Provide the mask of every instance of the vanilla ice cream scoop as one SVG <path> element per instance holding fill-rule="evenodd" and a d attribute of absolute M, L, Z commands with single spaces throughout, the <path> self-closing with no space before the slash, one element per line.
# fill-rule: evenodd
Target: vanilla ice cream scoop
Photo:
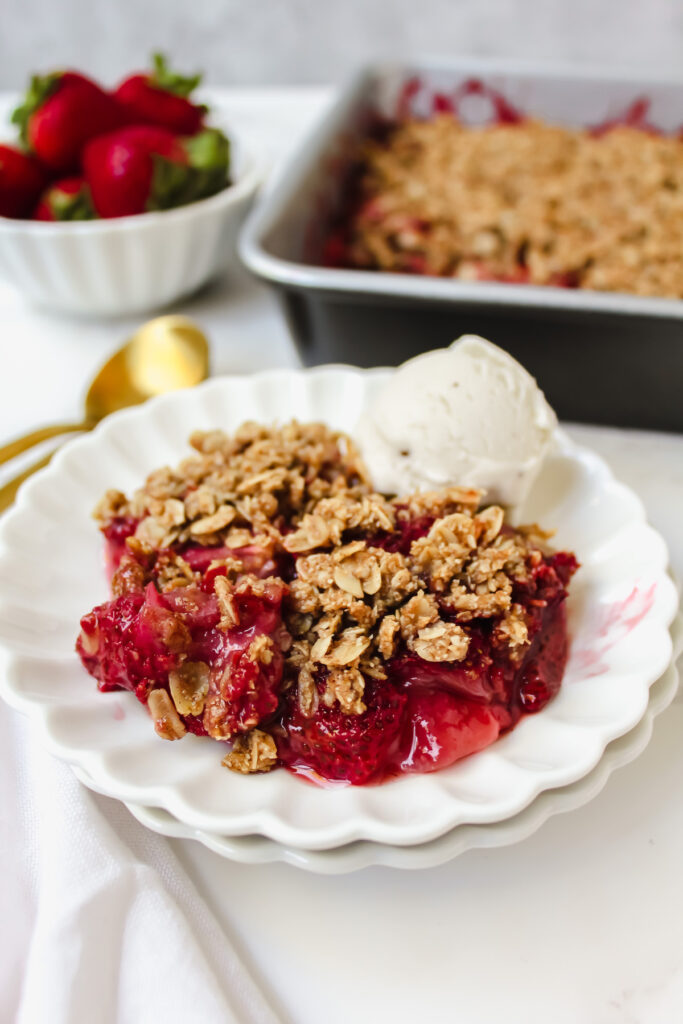
<path fill-rule="evenodd" d="M 395 371 L 357 426 L 356 435 L 375 487 L 385 493 L 406 493 L 455 485 L 483 488 L 489 501 L 513 507 L 522 503 L 542 465 L 558 421 L 534 378 L 508 353 L 480 337 L 467 335 L 448 348 L 433 351 L 411 359 Z"/>

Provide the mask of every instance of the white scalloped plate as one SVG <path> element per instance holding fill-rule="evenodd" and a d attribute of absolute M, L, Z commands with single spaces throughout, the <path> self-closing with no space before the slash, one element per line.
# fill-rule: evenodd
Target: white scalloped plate
<path fill-rule="evenodd" d="M 91 508 L 107 486 L 131 491 L 152 468 L 181 459 L 191 430 L 218 427 L 231 430 L 244 420 L 320 419 L 337 428 L 350 430 L 388 372 L 329 367 L 303 371 L 281 371 L 213 380 L 193 390 L 175 393 L 112 416 L 91 434 L 70 442 L 48 467 L 22 488 L 17 503 L 0 524 L 0 644 L 11 654 L 0 686 L 3 697 L 34 720 L 52 752 L 86 772 L 98 789 L 127 802 L 163 808 L 188 827 L 227 836 L 259 834 L 283 844 L 308 849 L 327 849 L 359 839 L 404 846 L 435 839 L 458 825 L 500 821 L 520 812 L 543 790 L 571 784 L 593 770 L 608 743 L 633 728 L 646 712 L 649 688 L 670 662 L 672 645 L 668 629 L 679 599 L 666 570 L 668 553 L 661 537 L 645 523 L 643 507 L 631 490 L 616 482 L 606 464 L 593 453 L 573 445 L 561 432 L 523 514 L 557 530 L 557 543 L 575 550 L 583 566 L 573 582 L 569 607 L 572 652 L 561 693 L 540 715 L 526 717 L 515 730 L 484 751 L 436 774 L 405 776 L 381 786 L 319 789 L 281 770 L 248 778 L 229 773 L 220 765 L 220 751 L 212 741 L 191 736 L 174 745 L 157 739 L 144 708 L 128 693 L 99 694 L 72 652 L 80 615 L 107 596 L 100 539 L 90 517 Z"/>
<path fill-rule="evenodd" d="M 644 716 L 634 728 L 608 745 L 597 766 L 579 781 L 562 788 L 543 792 L 524 810 L 504 821 L 482 825 L 460 825 L 433 841 L 411 846 L 394 846 L 368 841 L 359 841 L 329 850 L 311 851 L 283 845 L 261 836 L 226 837 L 188 828 L 163 809 L 126 804 L 137 820 L 146 827 L 165 836 L 197 841 L 220 856 L 241 863 L 257 864 L 281 862 L 320 874 L 345 874 L 375 865 L 412 870 L 439 866 L 472 849 L 506 846 L 526 839 L 541 827 L 551 816 L 577 809 L 587 803 L 601 791 L 612 772 L 633 760 L 644 750 L 651 737 L 654 719 L 672 702 L 680 686 L 675 657 L 664 674 L 650 689 L 650 699 Z M 675 622 L 674 641 L 679 652 L 683 644 L 683 628 L 680 615 Z M 80 770 L 74 769 L 80 780 L 93 789 L 93 782 Z"/>

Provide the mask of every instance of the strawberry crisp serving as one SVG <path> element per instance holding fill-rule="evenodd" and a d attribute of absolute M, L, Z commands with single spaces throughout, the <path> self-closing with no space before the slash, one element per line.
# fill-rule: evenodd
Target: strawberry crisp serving
<path fill-rule="evenodd" d="M 83 617 L 76 650 L 101 691 L 129 690 L 146 706 L 158 736 L 171 741 L 192 733 L 224 744 L 223 763 L 236 773 L 264 772 L 280 766 L 316 782 L 367 784 L 410 772 L 432 772 L 484 748 L 526 715 L 540 711 L 559 689 L 567 657 L 565 598 L 577 561 L 571 553 L 553 551 L 539 526 L 510 527 L 502 507 L 486 503 L 483 491 L 455 486 L 397 496 L 376 493 L 353 441 L 323 425 L 292 422 L 278 428 L 246 423 L 231 437 L 217 430 L 192 435 L 193 454 L 177 467 L 155 470 L 133 497 L 109 490 L 97 508 L 111 574 L 111 598 Z"/>

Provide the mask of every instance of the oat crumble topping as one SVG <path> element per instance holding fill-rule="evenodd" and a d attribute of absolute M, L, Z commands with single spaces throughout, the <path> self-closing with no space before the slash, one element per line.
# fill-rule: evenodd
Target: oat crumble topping
<path fill-rule="evenodd" d="M 172 670 L 169 674 L 169 684 L 171 696 L 176 709 L 180 714 L 197 716 L 203 712 L 209 688 L 209 667 L 206 663 L 185 661 L 176 670 Z"/>
<path fill-rule="evenodd" d="M 222 763 L 233 771 L 244 774 L 267 771 L 274 767 L 277 761 L 277 751 L 275 742 L 272 735 L 255 728 L 249 732 L 240 736 L 236 739 L 232 749 L 225 757 Z"/>
<path fill-rule="evenodd" d="M 171 740 L 182 738 L 186 734 L 186 729 L 178 714 L 176 706 L 166 690 L 159 688 L 151 690 L 148 697 L 148 707 L 154 723 L 155 730 L 161 738 Z"/>
<path fill-rule="evenodd" d="M 358 195 L 343 227 L 346 264 L 362 268 L 413 272 L 471 280 L 491 279 L 565 285 L 650 296 L 683 298 L 683 142 L 679 137 L 660 135 L 624 125 L 600 133 L 562 127 L 534 120 L 472 128 L 445 113 L 428 120 L 406 120 L 394 124 L 386 138 L 365 140 L 359 152 Z"/>

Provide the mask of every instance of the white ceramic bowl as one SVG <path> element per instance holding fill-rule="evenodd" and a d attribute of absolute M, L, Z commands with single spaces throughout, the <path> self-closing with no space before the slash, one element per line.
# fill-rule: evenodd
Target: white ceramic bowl
<path fill-rule="evenodd" d="M 526 717 L 513 731 L 479 754 L 430 775 L 405 776 L 378 787 L 319 789 L 281 770 L 257 776 L 239 776 L 223 769 L 218 744 L 192 735 L 173 745 L 155 735 L 145 709 L 128 693 L 100 694 L 77 660 L 73 648 L 80 615 L 107 597 L 100 538 L 91 518 L 91 509 L 107 486 L 130 491 L 155 467 L 176 463 L 183 455 L 192 429 L 235 428 L 244 420 L 324 420 L 335 428 L 351 430 L 389 372 L 329 367 L 306 371 L 278 371 L 212 380 L 197 388 L 169 395 L 110 417 L 91 434 L 69 443 L 49 466 L 21 489 L 16 505 L 0 522 L 0 643 L 8 653 L 7 671 L 0 673 L 0 692 L 12 705 L 29 714 L 54 754 L 85 770 L 99 789 L 126 802 L 163 807 L 187 826 L 220 835 L 261 834 L 286 845 L 323 850 L 360 839 L 403 845 L 428 841 L 461 824 L 501 821 L 522 810 L 543 790 L 572 783 L 596 766 L 609 742 L 633 728 L 646 712 L 650 685 L 666 670 L 673 647 L 668 628 L 679 600 L 667 570 L 667 550 L 660 536 L 646 524 L 642 505 L 632 491 L 616 482 L 603 460 L 568 441 L 561 433 L 525 508 L 525 516 L 557 530 L 557 543 L 575 550 L 581 562 L 569 603 L 572 652 L 561 693 L 541 714 Z"/>
<path fill-rule="evenodd" d="M 259 172 L 255 161 L 242 151 L 231 135 L 234 184 L 214 196 L 176 209 L 122 218 L 80 222 L 48 223 L 0 218 L 0 276 L 39 305 L 64 312 L 88 315 L 144 314 L 190 294 L 217 275 L 233 255 L 240 226 L 259 183 Z"/>

